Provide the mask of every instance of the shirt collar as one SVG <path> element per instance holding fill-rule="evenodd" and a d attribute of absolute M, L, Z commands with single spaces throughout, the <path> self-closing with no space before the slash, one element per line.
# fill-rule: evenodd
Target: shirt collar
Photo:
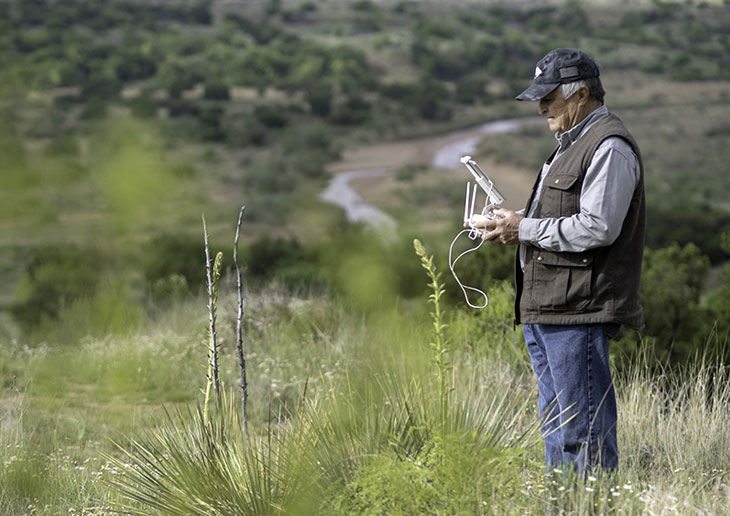
<path fill-rule="evenodd" d="M 557 139 L 560 151 L 562 151 L 566 149 L 576 141 L 592 126 L 599 120 L 609 115 L 607 106 L 603 105 L 593 111 L 574 127 L 562 133 L 555 133 L 555 138 Z"/>

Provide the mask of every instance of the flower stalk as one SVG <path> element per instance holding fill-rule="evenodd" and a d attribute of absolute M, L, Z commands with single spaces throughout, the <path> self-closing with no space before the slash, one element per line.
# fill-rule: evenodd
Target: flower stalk
<path fill-rule="evenodd" d="M 222 261 L 223 256 L 221 252 L 217 253 L 212 269 L 211 264 L 208 234 L 204 215 L 202 218 L 203 224 L 205 247 L 206 271 L 206 275 L 208 295 L 208 308 L 209 314 L 208 365 L 207 380 L 204 404 L 204 415 L 207 422 L 209 402 L 211 397 L 211 389 L 217 403 L 220 399 L 220 387 L 216 322 L 217 285 L 221 275 Z"/>
<path fill-rule="evenodd" d="M 445 438 L 448 425 L 448 379 L 450 372 L 450 366 L 448 360 L 448 342 L 443 331 L 449 326 L 444 323 L 440 305 L 440 300 L 445 292 L 444 284 L 440 282 L 440 275 L 434 264 L 433 256 L 428 256 L 425 248 L 419 239 L 414 239 L 414 247 L 417 254 L 421 259 L 421 265 L 427 272 L 430 282 L 428 286 L 433 290 L 429 297 L 429 301 L 434 306 L 431 313 L 433 324 L 433 341 L 429 343 L 434 355 L 434 360 L 436 367 L 439 389 L 439 439 L 442 443 Z"/>
<path fill-rule="evenodd" d="M 246 370 L 246 362 L 243 344 L 242 327 L 244 308 L 242 275 L 238 260 L 238 245 L 240 230 L 242 223 L 245 206 L 242 206 L 239 214 L 234 241 L 233 256 L 234 265 L 236 273 L 238 306 L 236 330 L 237 351 L 239 360 L 241 379 L 242 401 L 242 423 L 247 436 L 248 434 L 248 415 L 247 411 L 248 391 L 248 386 Z"/>

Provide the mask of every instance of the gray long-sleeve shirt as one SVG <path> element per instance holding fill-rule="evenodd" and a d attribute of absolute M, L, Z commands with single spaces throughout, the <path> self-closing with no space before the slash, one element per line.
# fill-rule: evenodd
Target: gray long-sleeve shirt
<path fill-rule="evenodd" d="M 610 245 L 618 237 L 640 174 L 638 160 L 629 144 L 619 137 L 609 137 L 599 145 L 586 172 L 580 196 L 580 212 L 570 217 L 554 218 L 532 218 L 536 203 L 532 203 L 531 210 L 519 224 L 520 261 L 524 267 L 524 243 L 552 251 L 571 252 L 580 252 L 593 248 Z M 605 106 L 601 106 L 570 130 L 556 135 L 558 150 L 553 162 L 587 131 L 596 122 L 610 113 Z M 550 163 L 544 163 L 535 197 L 539 199 L 542 183 L 550 168 Z"/>

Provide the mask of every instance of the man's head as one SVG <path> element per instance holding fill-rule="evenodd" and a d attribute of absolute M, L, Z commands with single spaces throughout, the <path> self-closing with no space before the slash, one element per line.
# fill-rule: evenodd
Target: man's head
<path fill-rule="evenodd" d="M 595 62 L 580 50 L 568 48 L 558 48 L 550 52 L 537 63 L 533 84 L 515 98 L 519 100 L 539 101 L 539 112 L 546 116 L 551 130 L 557 132 L 563 132 L 573 127 L 595 108 L 603 104 L 605 93 L 599 77 L 599 69 Z"/>

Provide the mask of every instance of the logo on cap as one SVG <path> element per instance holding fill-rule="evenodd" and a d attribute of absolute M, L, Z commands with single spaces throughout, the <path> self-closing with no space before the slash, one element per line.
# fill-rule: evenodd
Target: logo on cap
<path fill-rule="evenodd" d="M 535 68 L 534 79 L 535 79 L 543 73 L 543 71 L 538 67 Z"/>

